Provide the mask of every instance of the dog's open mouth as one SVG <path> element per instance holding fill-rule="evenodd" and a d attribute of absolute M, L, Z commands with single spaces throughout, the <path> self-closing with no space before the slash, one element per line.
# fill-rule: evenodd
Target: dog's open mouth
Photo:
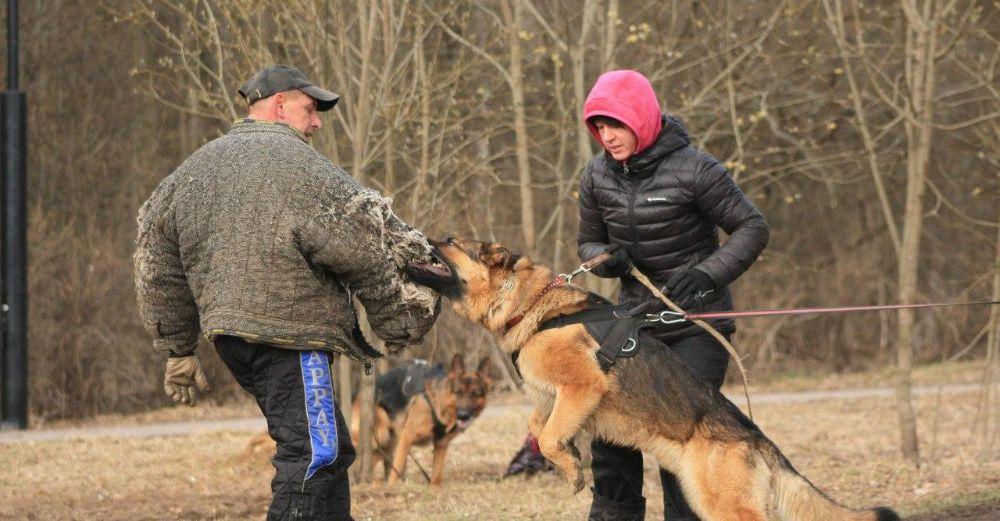
<path fill-rule="evenodd" d="M 453 274 L 452 269 L 442 257 L 436 247 L 431 252 L 431 262 L 412 262 L 407 265 L 407 270 L 411 275 L 415 275 L 419 278 L 427 277 L 436 278 L 442 280 L 451 278 Z"/>
<path fill-rule="evenodd" d="M 449 298 L 456 299 L 461 298 L 463 285 L 456 272 L 456 268 L 443 256 L 436 246 L 431 252 L 431 260 L 427 262 L 410 262 L 405 269 L 406 273 L 413 282 L 426 286 Z"/>
<path fill-rule="evenodd" d="M 464 431 L 471 423 L 471 419 L 467 419 L 463 420 L 459 419 L 461 420 L 457 420 L 457 427 L 460 431 Z"/>

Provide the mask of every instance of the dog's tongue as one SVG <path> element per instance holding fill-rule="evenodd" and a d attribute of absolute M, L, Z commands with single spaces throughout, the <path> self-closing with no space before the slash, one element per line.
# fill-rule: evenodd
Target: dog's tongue
<path fill-rule="evenodd" d="M 461 430 L 465 430 L 471 422 L 469 421 L 471 420 L 457 420 L 457 425 L 460 431 Z"/>

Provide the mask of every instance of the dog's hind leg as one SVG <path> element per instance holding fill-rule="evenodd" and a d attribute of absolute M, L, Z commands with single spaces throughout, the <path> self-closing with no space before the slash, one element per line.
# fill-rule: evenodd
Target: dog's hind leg
<path fill-rule="evenodd" d="M 760 491 L 768 489 L 769 474 L 760 472 L 754 467 L 752 449 L 743 441 L 728 442 L 716 440 L 697 432 L 684 445 L 681 454 L 669 454 L 662 452 L 656 456 L 662 464 L 667 457 L 673 459 L 674 470 L 686 498 L 693 511 L 702 518 L 720 521 L 767 521 L 766 505 L 760 503 L 761 496 Z"/>
<path fill-rule="evenodd" d="M 549 408 L 534 407 L 528 421 L 528 429 L 531 435 L 537 439 L 540 437 L 542 430 L 548 418 Z"/>
<path fill-rule="evenodd" d="M 558 387 L 551 413 L 538 435 L 539 447 L 543 455 L 559 468 L 567 479 L 574 487 L 575 494 L 584 488 L 584 478 L 579 459 L 579 454 L 571 444 L 573 438 L 597 407 L 606 389 L 606 385 L 598 387 L 593 386 L 564 385 Z"/>

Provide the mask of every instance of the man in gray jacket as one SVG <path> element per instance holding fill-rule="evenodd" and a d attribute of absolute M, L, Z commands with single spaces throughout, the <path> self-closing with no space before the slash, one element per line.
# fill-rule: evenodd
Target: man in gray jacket
<path fill-rule="evenodd" d="M 417 342 L 431 327 L 439 309 L 438 299 L 429 290 L 406 281 L 400 271 L 408 262 L 428 258 L 429 246 L 423 236 L 394 216 L 387 199 L 361 185 L 309 145 L 310 137 L 323 126 L 319 114 L 334 107 L 339 96 L 316 86 L 294 67 L 278 65 L 259 71 L 239 89 L 249 104 L 248 118 L 236 122 L 227 134 L 204 145 L 161 182 L 139 212 L 135 273 L 140 315 L 157 351 L 167 354 L 164 390 L 176 401 L 194 406 L 199 393 L 208 391 L 207 379 L 195 353 L 199 332 L 211 342 L 240 385 L 257 399 L 277 448 L 269 519 L 351 519 L 347 468 L 356 457 L 341 411 L 334 403 L 329 354 L 336 352 L 368 365 L 380 355 L 361 335 L 351 297 L 355 297 L 364 305 L 371 328 L 391 347 Z"/>

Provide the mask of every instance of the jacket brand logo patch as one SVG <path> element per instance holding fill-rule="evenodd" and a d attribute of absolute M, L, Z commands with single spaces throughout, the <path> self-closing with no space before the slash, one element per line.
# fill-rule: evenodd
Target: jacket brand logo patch
<path fill-rule="evenodd" d="M 667 197 L 648 197 L 646 202 L 663 202 L 667 201 Z"/>

